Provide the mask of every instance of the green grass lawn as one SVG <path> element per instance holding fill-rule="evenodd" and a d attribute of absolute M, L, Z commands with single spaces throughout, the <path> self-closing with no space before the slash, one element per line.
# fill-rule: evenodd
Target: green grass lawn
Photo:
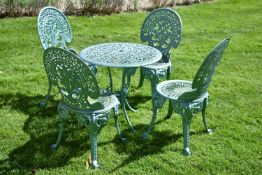
<path fill-rule="evenodd" d="M 55 142 L 58 130 L 58 121 L 56 108 L 60 96 L 52 100 L 46 108 L 42 109 L 37 105 L 43 99 L 48 87 L 47 79 L 42 60 L 43 51 L 37 34 L 37 17 L 10 18 L 0 19 L 0 174 L 32 174 L 32 170 L 39 174 L 165 174 L 262 174 L 262 129 L 261 124 L 262 106 L 262 64 L 261 60 L 262 40 L 262 1 L 256 0 L 218 0 L 213 2 L 175 8 L 181 16 L 183 24 L 183 36 L 180 45 L 176 50 L 172 50 L 172 58 L 173 68 L 171 78 L 192 80 L 202 61 L 211 49 L 225 37 L 230 37 L 230 43 L 218 68 L 209 89 L 210 99 L 207 114 L 209 125 L 214 131 L 213 135 L 209 135 L 203 132 L 201 115 L 196 115 L 191 126 L 191 146 L 192 156 L 184 157 L 182 153 L 182 129 L 180 116 L 175 114 L 168 120 L 163 120 L 167 111 L 167 104 L 160 110 L 154 130 L 147 141 L 141 141 L 140 136 L 147 127 L 151 118 L 150 84 L 147 80 L 142 88 L 137 89 L 139 75 L 137 73 L 132 80 L 130 91 L 130 102 L 136 108 L 140 110 L 136 113 L 128 111 L 131 120 L 137 132 L 133 134 L 128 128 L 121 112 L 120 121 L 124 133 L 128 139 L 128 143 L 124 144 L 119 140 L 112 117 L 104 128 L 100 131 L 98 150 L 100 169 L 96 171 L 86 169 L 84 164 L 90 153 L 89 139 L 87 129 L 79 127 L 73 116 L 69 118 L 60 147 L 56 152 L 50 151 L 50 144 Z M 73 40 L 70 46 L 79 51 L 87 46 L 107 42 L 121 41 L 126 42 L 140 42 L 139 33 L 141 25 L 148 13 L 143 11 L 136 13 L 125 13 L 108 16 L 84 17 L 68 16 L 73 32 Z M 107 70 L 99 69 L 99 83 L 104 87 L 107 83 Z M 113 69 L 115 86 L 120 86 L 121 69 Z"/>

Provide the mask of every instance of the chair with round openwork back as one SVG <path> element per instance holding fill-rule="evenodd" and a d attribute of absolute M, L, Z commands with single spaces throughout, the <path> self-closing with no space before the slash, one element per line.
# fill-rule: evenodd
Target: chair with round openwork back
<path fill-rule="evenodd" d="M 138 87 L 142 86 L 145 78 L 150 80 L 151 84 L 152 98 L 155 94 L 155 90 L 156 86 L 160 79 L 164 78 L 169 79 L 171 71 L 172 64 L 170 58 L 171 58 L 171 54 L 170 50 L 173 48 L 177 48 L 180 42 L 182 34 L 182 22 L 180 17 L 178 13 L 172 9 L 168 8 L 161 8 L 153 11 L 146 17 L 142 26 L 141 31 L 141 40 L 148 43 L 148 45 L 157 48 L 162 54 L 162 59 L 155 63 L 141 67 L 140 72 L 140 81 Z"/>
<path fill-rule="evenodd" d="M 72 35 L 71 28 L 68 21 L 63 13 L 57 9 L 53 7 L 46 7 L 42 9 L 41 10 L 38 16 L 38 32 L 41 43 L 44 50 L 51 47 L 55 47 L 62 48 L 71 52 L 75 54 L 77 54 L 77 53 L 74 49 L 70 48 L 69 49 L 67 45 L 72 42 Z M 52 88 L 52 84 L 49 82 L 48 92 L 47 93 L 45 101 L 41 102 L 39 106 L 44 106 L 46 105 L 48 100 L 49 100 L 50 94 Z M 92 71 L 96 74 L 97 74 L 97 69 L 94 65 L 89 65 Z"/>
<path fill-rule="evenodd" d="M 171 116 L 173 111 L 176 113 L 180 114 L 182 118 L 183 130 L 184 147 L 183 151 L 185 155 L 190 155 L 189 144 L 189 138 L 190 126 L 193 115 L 202 112 L 203 123 L 205 129 L 208 133 L 212 133 L 212 130 L 207 128 L 206 119 L 206 109 L 208 101 L 208 87 L 210 83 L 215 70 L 221 59 L 225 49 L 227 48 L 229 42 L 229 38 L 226 38 L 219 43 L 208 55 L 200 67 L 193 80 L 194 81 L 178 80 L 169 80 L 162 82 L 156 86 L 157 94 L 153 101 L 153 116 L 149 127 L 145 133 L 141 136 L 145 139 L 147 138 L 153 127 L 157 114 L 157 110 L 162 107 L 167 98 L 170 102 L 169 109 L 169 116 Z"/>
<path fill-rule="evenodd" d="M 80 124 L 89 128 L 89 133 L 91 148 L 91 164 L 93 168 L 98 168 L 97 157 L 97 141 L 98 129 L 107 122 L 112 108 L 114 111 L 114 115 L 117 127 L 118 125 L 117 120 L 118 114 L 118 110 L 119 102 L 115 95 L 104 95 L 99 92 L 101 92 L 95 76 L 88 66 L 75 54 L 66 50 L 59 48 L 47 48 L 44 53 L 44 64 L 48 79 L 52 85 L 57 86 L 62 98 L 59 103 L 58 108 L 58 112 L 60 121 L 59 126 L 59 132 L 56 143 L 50 146 L 52 149 L 56 149 L 59 144 L 61 139 L 65 121 L 69 114 L 70 113 L 74 113 L 77 119 Z"/>

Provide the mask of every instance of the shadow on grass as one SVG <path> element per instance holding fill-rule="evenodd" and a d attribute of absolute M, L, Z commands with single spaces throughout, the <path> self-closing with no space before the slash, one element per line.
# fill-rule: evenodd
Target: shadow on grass
<path fill-rule="evenodd" d="M 136 125 L 135 127 L 136 131 L 135 135 L 127 130 L 123 131 L 124 135 L 126 136 L 128 140 L 127 145 L 123 145 L 123 144 L 116 145 L 116 150 L 119 154 L 123 154 L 124 153 L 130 156 L 124 160 L 123 160 L 121 164 L 111 170 L 110 173 L 114 173 L 115 172 L 119 169 L 126 166 L 131 163 L 144 157 L 147 156 L 158 154 L 163 152 L 164 147 L 177 142 L 177 141 L 183 137 L 182 132 L 182 127 L 180 133 L 175 133 L 172 131 L 166 131 L 168 130 L 160 131 L 152 131 L 147 140 L 143 140 L 141 137 L 141 133 L 143 133 L 148 126 L 149 125 Z M 202 131 L 198 132 L 190 132 L 190 136 L 195 135 L 202 133 Z M 166 119 L 164 119 L 157 123 L 159 124 Z M 182 153 L 182 147 L 180 150 L 176 150 Z"/>
<path fill-rule="evenodd" d="M 74 117 L 69 117 L 66 123 L 61 143 L 59 149 L 55 151 L 50 150 L 50 145 L 55 142 L 58 132 L 58 116 L 56 108 L 58 101 L 51 100 L 46 108 L 39 108 L 39 101 L 43 100 L 44 96 L 35 96 L 33 97 L 17 93 L 19 94 L 0 94 L 0 108 L 10 108 L 23 113 L 28 117 L 23 126 L 23 131 L 31 137 L 27 142 L 11 151 L 6 159 L 0 161 L 0 174 L 28 174 L 28 172 L 37 172 L 37 169 L 52 169 L 58 167 L 62 167 L 67 165 L 71 158 L 76 157 L 80 157 L 90 149 L 89 139 L 87 135 L 88 130 L 76 124 Z M 140 136 L 148 125 L 136 125 L 135 127 L 137 131 L 134 135 L 129 129 L 123 131 L 128 140 L 128 144 L 122 144 L 117 133 L 114 139 L 106 142 L 100 142 L 98 147 L 109 144 L 113 142 L 115 144 L 117 152 L 120 154 L 124 153 L 130 156 L 127 159 L 123 160 L 122 163 L 111 170 L 113 172 L 145 156 L 157 154 L 162 152 L 164 147 L 175 142 L 182 137 L 182 129 L 180 134 L 175 134 L 171 131 L 155 131 L 153 130 L 148 140 L 144 141 Z M 157 121 L 156 124 L 159 124 L 167 119 Z M 191 135 L 195 134 L 194 131 Z"/>
<path fill-rule="evenodd" d="M 21 94 L 0 94 L 0 108 L 10 108 L 21 112 L 28 116 L 28 119 L 24 122 L 23 131 L 30 136 L 29 141 L 11 151 L 8 158 L 4 160 L 0 160 L 0 174 L 12 174 L 12 172 L 19 172 L 19 175 L 29 171 L 33 172 L 38 169 L 54 168 L 66 165 L 69 160 L 73 157 L 81 156 L 86 153 L 87 150 L 90 150 L 89 139 L 87 135 L 88 129 L 79 126 L 73 117 L 69 117 L 66 124 L 60 146 L 58 150 L 54 151 L 50 150 L 50 145 L 56 141 L 58 130 L 58 116 L 56 106 L 57 108 L 58 101 L 51 100 L 46 108 L 39 108 L 39 102 L 45 98 L 42 96 L 36 96 L 32 97 Z M 99 146 L 109 144 L 110 142 L 99 143 Z"/>
<path fill-rule="evenodd" d="M 128 97 L 128 101 L 132 107 L 138 108 L 137 107 L 138 104 L 142 104 L 152 99 L 151 96 L 147 96 L 137 95 L 136 96 L 132 96 Z"/>

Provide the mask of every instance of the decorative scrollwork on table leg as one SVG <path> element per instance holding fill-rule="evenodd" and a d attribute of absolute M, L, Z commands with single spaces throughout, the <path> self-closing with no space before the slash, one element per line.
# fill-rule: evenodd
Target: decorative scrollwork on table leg
<path fill-rule="evenodd" d="M 106 89 L 110 92 L 113 92 L 113 83 L 111 71 L 110 67 L 106 68 L 108 69 L 109 79 L 109 87 Z"/>
<path fill-rule="evenodd" d="M 121 132 L 121 131 L 118 120 L 119 114 L 119 105 L 117 105 L 113 108 L 114 112 L 114 119 L 116 128 L 119 136 L 122 142 L 126 142 L 126 138 L 125 137 Z"/>
<path fill-rule="evenodd" d="M 135 67 L 131 67 L 133 68 L 126 68 L 127 70 L 127 84 L 129 87 L 131 80 L 131 75 L 132 77 L 135 73 L 137 68 Z"/>
<path fill-rule="evenodd" d="M 127 122 L 130 129 L 134 132 L 135 132 L 135 129 L 133 127 L 127 114 L 126 107 L 125 105 L 127 104 L 128 90 L 128 86 L 126 82 L 126 80 L 128 72 L 128 68 L 124 68 L 123 70 L 122 79 L 122 86 L 120 94 L 121 98 L 121 103 L 123 110 L 124 116 Z"/>
<path fill-rule="evenodd" d="M 144 76 L 143 70 L 144 69 L 140 68 L 140 78 L 139 83 L 137 87 L 139 88 L 143 86 L 144 81 L 145 77 Z"/>

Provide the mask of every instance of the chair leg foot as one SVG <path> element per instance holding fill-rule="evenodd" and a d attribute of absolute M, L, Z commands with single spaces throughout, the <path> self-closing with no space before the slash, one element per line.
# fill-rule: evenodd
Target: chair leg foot
<path fill-rule="evenodd" d="M 184 156 L 190 156 L 191 154 L 190 149 L 188 148 L 184 148 L 183 151 Z"/>
<path fill-rule="evenodd" d="M 214 134 L 213 133 L 213 130 L 211 129 L 207 129 L 206 132 L 210 135 Z"/>
<path fill-rule="evenodd" d="M 86 163 L 86 168 L 87 170 L 90 166 L 92 169 L 97 169 L 99 166 L 97 160 L 94 160 L 92 161 L 91 155 L 87 160 Z"/>
<path fill-rule="evenodd" d="M 58 145 L 57 144 L 53 144 L 49 147 L 51 147 L 51 149 L 55 151 L 57 149 Z"/>
<path fill-rule="evenodd" d="M 92 163 L 92 168 L 95 169 L 97 169 L 99 166 L 96 160 L 92 161 L 91 165 Z"/>
<path fill-rule="evenodd" d="M 120 139 L 123 143 L 127 143 L 127 141 L 126 137 L 122 134 L 118 137 L 120 137 Z"/>
<path fill-rule="evenodd" d="M 148 136 L 148 134 L 149 133 L 145 132 L 141 135 L 141 137 L 143 140 L 147 140 Z"/>
<path fill-rule="evenodd" d="M 49 90 L 47 95 L 46 96 L 44 101 L 40 102 L 39 101 L 39 105 L 41 108 L 45 108 L 47 106 L 48 102 L 51 97 L 50 94 L 50 90 Z M 51 89 L 51 88 L 50 87 L 50 89 Z"/>
<path fill-rule="evenodd" d="M 42 108 L 46 107 L 47 105 L 47 101 L 42 101 L 44 102 L 39 102 L 39 106 Z"/>

